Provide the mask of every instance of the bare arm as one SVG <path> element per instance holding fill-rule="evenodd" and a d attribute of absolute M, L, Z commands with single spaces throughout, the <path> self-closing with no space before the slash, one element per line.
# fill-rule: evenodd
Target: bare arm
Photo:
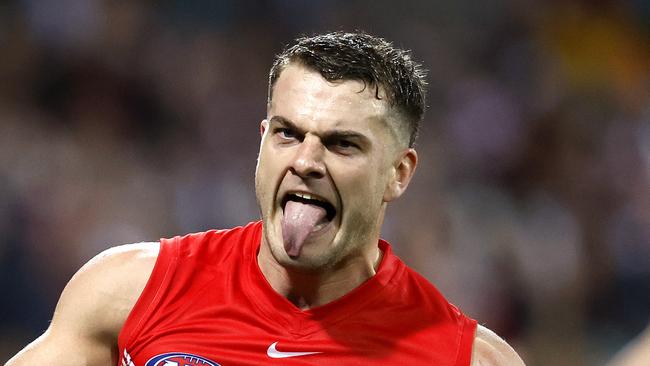
<path fill-rule="evenodd" d="M 68 366 L 108 366 L 117 364 L 117 337 L 127 317 L 140 294 L 152 270 L 159 248 L 156 243 L 141 243 L 112 248 L 98 255 L 81 268 L 73 277 L 65 288 L 59 300 L 51 323 L 46 332 L 9 360 L 6 366 L 19 366 L 37 364 Z"/>
<path fill-rule="evenodd" d="M 650 365 L 650 326 L 648 326 L 645 331 L 638 336 L 617 354 L 607 365 L 610 366 L 639 366 Z"/>
<path fill-rule="evenodd" d="M 479 325 L 477 329 L 473 346 L 471 366 L 524 366 L 524 362 L 518 355 L 510 345 L 493 332 L 487 328 Z"/>

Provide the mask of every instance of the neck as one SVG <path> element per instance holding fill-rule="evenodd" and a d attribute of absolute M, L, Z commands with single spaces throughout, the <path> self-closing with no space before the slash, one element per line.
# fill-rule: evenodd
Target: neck
<path fill-rule="evenodd" d="M 348 259 L 330 268 L 320 270 L 308 271 L 295 268 L 290 268 L 280 265 L 274 258 L 267 245 L 263 240 L 258 257 L 258 263 L 264 276 L 275 291 L 289 300 L 297 307 L 304 310 L 329 303 L 343 296 L 356 288 L 375 274 L 383 254 L 376 245 L 362 254 Z"/>

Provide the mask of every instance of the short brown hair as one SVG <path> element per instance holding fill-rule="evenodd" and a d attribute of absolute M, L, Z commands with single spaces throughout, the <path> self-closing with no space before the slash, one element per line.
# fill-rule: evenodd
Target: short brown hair
<path fill-rule="evenodd" d="M 275 58 L 269 77 L 268 103 L 272 100 L 273 88 L 282 71 L 290 63 L 299 63 L 318 72 L 328 81 L 351 80 L 361 80 L 367 86 L 376 88 L 376 96 L 379 100 L 379 87 L 385 91 L 390 106 L 396 109 L 408 132 L 410 148 L 414 145 L 420 123 L 423 118 L 425 109 L 426 88 L 425 71 L 420 64 L 412 60 L 410 51 L 396 48 L 386 40 L 363 33 L 332 32 L 320 35 L 299 38 Z"/>

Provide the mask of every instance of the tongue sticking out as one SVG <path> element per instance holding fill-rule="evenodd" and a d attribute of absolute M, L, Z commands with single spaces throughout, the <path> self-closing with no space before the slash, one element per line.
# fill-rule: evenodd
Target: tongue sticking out
<path fill-rule="evenodd" d="M 288 201 L 285 206 L 284 211 L 284 215 L 282 221 L 282 230 L 285 249 L 287 253 L 290 257 L 295 257 L 299 256 L 303 245 L 307 238 L 314 230 L 316 225 L 326 217 L 326 210 L 316 205 L 293 201 Z"/>

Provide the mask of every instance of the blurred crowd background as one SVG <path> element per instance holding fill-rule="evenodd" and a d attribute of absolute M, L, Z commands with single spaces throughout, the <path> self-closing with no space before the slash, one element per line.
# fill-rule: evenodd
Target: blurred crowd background
<path fill-rule="evenodd" d="M 420 166 L 408 193 L 390 208 L 383 233 L 404 260 L 435 283 L 457 306 L 506 338 L 530 365 L 602 365 L 650 321 L 650 2 L 642 0 L 541 1 L 527 0 L 456 1 L 322 0 L 122 1 L 116 0 L 0 1 L 0 294 L 0 361 L 8 358 L 46 328 L 61 290 L 74 272 L 95 254 L 115 244 L 154 240 L 183 233 L 243 224 L 258 219 L 253 182 L 261 119 L 265 117 L 268 70 L 275 54 L 295 36 L 331 30 L 365 30 L 409 49 L 429 70 L 429 107 L 418 142 Z"/>

